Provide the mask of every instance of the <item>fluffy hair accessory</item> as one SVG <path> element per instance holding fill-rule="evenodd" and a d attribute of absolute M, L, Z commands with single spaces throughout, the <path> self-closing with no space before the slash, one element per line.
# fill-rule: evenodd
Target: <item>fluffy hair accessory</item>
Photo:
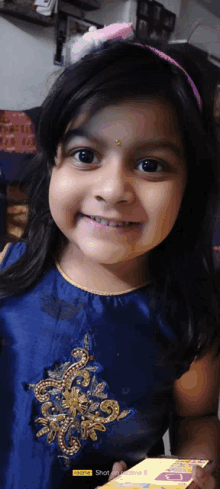
<path fill-rule="evenodd" d="M 89 31 L 82 36 L 76 36 L 71 40 L 69 41 L 68 45 L 70 49 L 70 62 L 75 63 L 83 57 L 99 47 L 106 41 L 112 39 L 124 39 L 130 35 L 132 31 L 133 27 L 133 23 L 115 23 L 107 26 L 101 29 L 97 29 L 94 25 L 89 28 Z M 172 58 L 163 52 L 157 49 L 147 45 L 135 44 L 139 45 L 144 48 L 147 48 L 151 50 L 161 58 L 178 67 L 185 75 L 192 89 L 198 105 L 200 112 L 202 109 L 202 101 L 199 93 L 193 81 L 183 67 Z"/>

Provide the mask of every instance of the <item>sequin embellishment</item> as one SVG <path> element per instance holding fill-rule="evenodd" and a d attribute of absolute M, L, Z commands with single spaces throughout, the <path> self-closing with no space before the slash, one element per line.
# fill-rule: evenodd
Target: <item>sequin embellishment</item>
<path fill-rule="evenodd" d="M 93 363 L 94 359 L 89 353 L 89 334 L 84 335 L 84 348 L 79 347 L 72 350 L 71 354 L 74 359 L 80 358 L 80 360 L 74 363 L 67 362 L 58 367 L 58 364 L 53 371 L 47 371 L 49 378 L 42 380 L 36 384 L 29 384 L 28 388 L 33 389 L 36 399 L 42 404 L 41 409 L 42 418 L 41 416 L 34 421 L 44 426 L 35 434 L 38 438 L 47 434 L 47 443 L 50 444 L 57 439 L 58 445 L 61 451 L 66 457 L 74 455 L 80 450 L 81 446 L 80 438 L 85 441 L 89 438 L 95 442 L 98 438 L 96 431 L 106 432 L 106 424 L 116 420 L 120 420 L 127 416 L 133 410 L 124 410 L 120 413 L 119 403 L 115 400 L 107 399 L 108 394 L 104 393 L 106 382 L 98 382 L 94 373 L 100 368 L 96 365 L 90 365 L 86 367 L 89 361 Z M 101 413 L 107 413 L 106 417 Z M 98 399 L 106 399 L 101 401 Z"/>

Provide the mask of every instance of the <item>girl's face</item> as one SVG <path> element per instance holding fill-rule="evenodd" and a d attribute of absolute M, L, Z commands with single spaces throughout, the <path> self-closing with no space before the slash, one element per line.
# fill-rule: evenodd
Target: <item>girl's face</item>
<path fill-rule="evenodd" d="M 52 216 L 56 224 L 68 240 L 68 255 L 69 263 L 77 259 L 78 263 L 94 266 L 98 274 L 105 270 L 125 280 L 144 280 L 148 277 L 143 276 L 143 265 L 146 261 L 148 252 L 161 243 L 171 231 L 177 218 L 186 184 L 186 172 L 181 139 L 176 115 L 170 104 L 161 99 L 143 98 L 128 100 L 108 106 L 92 115 L 85 112 L 69 125 L 66 132 L 80 128 L 80 132 L 71 132 L 63 145 L 58 148 L 49 188 L 49 203 Z M 103 227 L 80 214 L 95 216 L 113 221 L 130 221 L 137 224 L 130 227 Z M 142 274 L 137 276 L 137 269 Z M 115 143 L 119 140 L 121 145 Z"/>

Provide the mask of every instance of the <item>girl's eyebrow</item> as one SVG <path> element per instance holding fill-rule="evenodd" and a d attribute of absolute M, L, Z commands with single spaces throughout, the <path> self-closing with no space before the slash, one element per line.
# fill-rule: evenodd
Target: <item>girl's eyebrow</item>
<path fill-rule="evenodd" d="M 160 148 L 167 148 L 169 149 L 179 158 L 183 157 L 182 150 L 180 146 L 175 144 L 174 142 L 166 140 L 151 140 L 149 141 L 143 142 L 139 145 L 145 148 L 149 149 Z M 79 136 L 86 137 L 86 138 L 96 140 L 96 138 L 87 132 L 86 129 L 81 127 L 82 128 L 77 128 L 69 130 L 63 137 L 62 140 L 62 144 L 68 144 L 69 141 L 75 137 Z"/>
<path fill-rule="evenodd" d="M 91 136 L 85 129 L 85 128 L 80 127 L 82 128 L 77 128 L 69 130 L 65 133 L 61 141 L 63 145 L 64 144 L 68 144 L 69 141 L 75 137 L 80 136 L 88 138 L 92 137 Z"/>

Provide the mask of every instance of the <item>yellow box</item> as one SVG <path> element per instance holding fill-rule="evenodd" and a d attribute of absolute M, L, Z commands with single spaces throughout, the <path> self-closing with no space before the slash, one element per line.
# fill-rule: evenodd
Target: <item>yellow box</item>
<path fill-rule="evenodd" d="M 104 485 L 103 488 L 116 489 L 122 488 L 137 489 L 184 489 L 189 488 L 193 480 L 191 476 L 192 469 L 194 465 L 198 465 L 204 467 L 212 461 L 205 459 L 190 459 L 172 456 L 171 457 L 161 456 L 156 458 L 147 458 L 122 474 Z"/>
<path fill-rule="evenodd" d="M 93 471 L 91 470 L 72 470 L 72 476 L 91 476 L 93 475 Z"/>

